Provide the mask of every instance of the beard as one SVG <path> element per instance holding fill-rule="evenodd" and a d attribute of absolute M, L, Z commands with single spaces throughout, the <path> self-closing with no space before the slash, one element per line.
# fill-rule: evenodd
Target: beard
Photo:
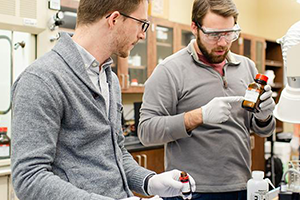
<path fill-rule="evenodd" d="M 229 50 L 227 47 L 218 46 L 218 47 L 212 49 L 210 53 L 201 41 L 200 36 L 198 31 L 198 36 L 196 42 L 197 40 L 197 44 L 200 50 L 203 55 L 207 60 L 209 62 L 213 64 L 217 64 L 223 62 L 225 60 Z M 213 53 L 217 51 L 224 51 L 226 52 L 222 55 L 214 55 Z"/>

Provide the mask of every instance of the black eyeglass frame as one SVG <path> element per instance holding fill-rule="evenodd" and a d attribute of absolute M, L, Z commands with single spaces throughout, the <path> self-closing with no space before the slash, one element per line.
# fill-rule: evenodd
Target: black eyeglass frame
<path fill-rule="evenodd" d="M 128 18 L 135 20 L 141 23 L 142 23 L 142 28 L 143 32 L 146 32 L 148 29 L 150 25 L 150 22 L 145 20 L 141 20 L 130 16 L 120 12 L 121 15 Z M 110 13 L 108 16 L 105 17 L 108 18 L 112 15 Z"/>

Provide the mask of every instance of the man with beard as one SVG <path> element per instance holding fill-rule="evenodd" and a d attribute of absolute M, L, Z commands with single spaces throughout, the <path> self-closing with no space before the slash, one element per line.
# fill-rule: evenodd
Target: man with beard
<path fill-rule="evenodd" d="M 237 21 L 238 12 L 232 0 L 195 0 L 193 5 L 191 29 L 196 38 L 187 47 L 167 58 L 157 66 L 150 78 L 146 82 L 141 111 L 138 135 L 143 145 L 165 144 L 166 152 L 166 170 L 177 168 L 183 169 L 191 174 L 195 178 L 197 189 L 192 198 L 199 199 L 246 200 L 246 184 L 251 175 L 251 168 L 250 130 L 264 137 L 270 136 L 275 129 L 275 120 L 272 114 L 275 104 L 271 96 L 272 92 L 269 84 L 265 88 L 265 92 L 261 97 L 260 111 L 256 113 L 248 112 L 240 106 L 249 82 L 252 83 L 257 73 L 254 62 L 243 56 L 237 55 L 229 51 L 232 42 L 238 38 L 240 31 Z"/>
<path fill-rule="evenodd" d="M 109 57 L 113 54 L 123 57 L 127 57 L 130 51 L 139 40 L 145 39 L 146 33 L 149 23 L 147 19 L 148 0 L 81 0 L 79 4 L 75 34 L 60 33 L 60 39 L 52 50 L 37 60 L 23 72 L 13 85 L 12 153 L 12 176 L 14 188 L 19 199 L 26 200 L 107 200 L 124 199 L 137 200 L 141 198 L 133 197 L 132 191 L 145 195 L 159 195 L 163 197 L 180 195 L 184 184 L 179 181 L 181 171 L 177 170 L 157 174 L 138 165 L 124 146 L 124 138 L 121 126 L 121 116 L 122 110 L 121 93 L 117 76 L 111 70 L 112 59 Z M 190 176 L 192 190 L 194 190 L 195 183 Z"/>

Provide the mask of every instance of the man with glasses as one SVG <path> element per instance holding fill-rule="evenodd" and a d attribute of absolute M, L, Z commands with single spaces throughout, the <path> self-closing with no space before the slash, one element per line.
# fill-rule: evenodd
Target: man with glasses
<path fill-rule="evenodd" d="M 133 197 L 132 191 L 145 195 L 157 195 L 164 197 L 180 195 L 183 184 L 179 180 L 181 171 L 174 170 L 160 174 L 155 173 L 140 166 L 136 162 L 124 147 L 124 138 L 121 126 L 121 117 L 122 109 L 120 88 L 117 76 L 111 70 L 112 59 L 109 57 L 113 54 L 124 58 L 128 56 L 130 51 L 140 39 L 144 39 L 149 23 L 147 19 L 148 1 L 144 0 L 81 0 L 78 8 L 76 29 L 74 34 L 60 33 L 60 39 L 52 50 L 34 62 L 15 82 L 13 88 L 12 161 L 12 178 L 15 191 L 19 199 L 26 200 L 85 200 L 106 200 L 123 199 L 138 200 L 138 197 Z M 190 176 L 191 189 L 195 191 L 195 183 Z"/>
<path fill-rule="evenodd" d="M 242 100 L 249 83 L 253 82 L 254 78 L 257 73 L 254 62 L 243 56 L 237 55 L 229 51 L 232 42 L 238 39 L 241 30 L 237 23 L 238 12 L 232 0 L 195 0 L 193 5 L 191 29 L 196 38 L 185 48 L 167 58 L 157 66 L 151 76 L 146 83 L 141 110 L 138 134 L 141 141 L 144 145 L 159 144 L 165 144 L 166 152 L 166 169 L 171 170 L 177 168 L 183 169 L 191 174 L 195 179 L 197 188 L 192 199 L 209 200 L 246 200 L 246 184 L 251 175 L 251 165 L 250 130 L 264 137 L 270 136 L 275 128 L 275 120 L 272 114 L 275 104 L 271 96 L 272 92 L 270 86 L 265 86 L 265 92 L 261 97 L 260 111 L 256 113 L 249 112 L 241 107 Z"/>

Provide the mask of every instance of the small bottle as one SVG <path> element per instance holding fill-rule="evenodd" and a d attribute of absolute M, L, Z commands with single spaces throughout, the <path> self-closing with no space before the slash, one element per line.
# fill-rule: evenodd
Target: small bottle
<path fill-rule="evenodd" d="M 10 158 L 11 151 L 10 148 L 10 139 L 7 135 L 7 127 L 0 127 L 0 159 L 6 159 Z"/>
<path fill-rule="evenodd" d="M 247 183 L 247 200 L 261 200 L 265 199 L 265 197 L 269 189 L 268 185 L 268 181 L 264 179 L 264 172 L 262 171 L 253 171 L 252 174 L 252 179 L 250 179 Z"/>
<path fill-rule="evenodd" d="M 254 80 L 256 81 L 254 82 L 249 84 L 247 89 L 245 95 L 244 99 L 242 103 L 242 107 L 247 110 L 253 112 L 259 112 L 260 97 L 263 93 L 264 91 L 264 87 L 267 83 L 268 79 L 268 77 L 262 74 L 257 74 Z"/>
<path fill-rule="evenodd" d="M 188 174 L 186 172 L 182 171 L 179 179 L 183 184 L 182 193 L 182 198 L 185 199 L 191 199 L 192 197 L 192 195 L 190 183 Z"/>

